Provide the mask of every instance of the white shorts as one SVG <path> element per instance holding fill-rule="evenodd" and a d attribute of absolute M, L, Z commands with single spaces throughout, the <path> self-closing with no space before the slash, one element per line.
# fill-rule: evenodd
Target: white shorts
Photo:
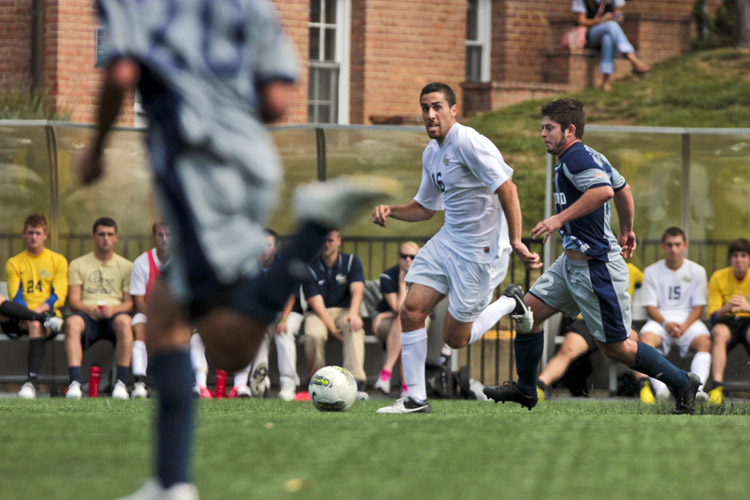
<path fill-rule="evenodd" d="M 472 322 L 490 303 L 494 289 L 502 282 L 506 275 L 511 249 L 503 250 L 494 261 L 488 264 L 467 260 L 434 238 L 428 241 L 418 253 L 405 278 L 406 283 L 417 283 L 431 288 L 449 297 L 448 311 L 452 317 L 461 322 Z"/>
<path fill-rule="evenodd" d="M 648 332 L 656 334 L 660 336 L 662 340 L 661 351 L 665 356 L 669 354 L 672 346 L 675 345 L 679 347 L 680 357 L 685 358 L 688 354 L 690 345 L 696 337 L 703 335 L 710 337 L 710 333 L 705 325 L 702 321 L 698 320 L 691 324 L 680 338 L 671 338 L 662 325 L 653 320 L 649 320 L 641 329 L 639 333 L 642 334 Z M 669 321 L 673 321 L 681 324 L 688 316 L 680 318 L 670 317 L 664 317 Z"/>
<path fill-rule="evenodd" d="M 145 314 L 139 312 L 134 315 L 131 322 L 131 325 L 134 326 L 141 323 L 145 324 L 147 320 L 147 318 Z"/>

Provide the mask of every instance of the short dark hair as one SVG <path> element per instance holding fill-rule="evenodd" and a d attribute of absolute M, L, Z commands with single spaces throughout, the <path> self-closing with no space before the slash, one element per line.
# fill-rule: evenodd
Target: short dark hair
<path fill-rule="evenodd" d="M 24 221 L 23 232 L 29 227 L 42 227 L 47 232 L 47 221 L 46 217 L 42 214 L 37 213 L 33 213 L 28 216 Z"/>
<path fill-rule="evenodd" d="M 422 96 L 432 93 L 437 92 L 441 92 L 444 96 L 446 100 L 451 107 L 456 104 L 456 99 L 455 94 L 451 87 L 445 83 L 439 82 L 431 82 L 423 87 L 420 94 L 420 101 Z"/>
<path fill-rule="evenodd" d="M 156 234 L 157 230 L 158 227 L 162 227 L 167 228 L 169 227 L 165 219 L 161 218 L 159 219 L 153 223 L 152 228 L 152 236 Z"/>
<path fill-rule="evenodd" d="M 583 109 L 583 103 L 576 99 L 572 98 L 553 100 L 541 108 L 541 114 L 560 124 L 562 130 L 566 130 L 572 123 L 576 128 L 575 136 L 579 139 L 582 139 L 584 133 L 585 123 L 585 113 Z"/>
<path fill-rule="evenodd" d="M 746 253 L 750 256 L 750 241 L 744 238 L 740 238 L 731 242 L 729 246 L 728 253 L 728 258 L 731 258 L 732 254 L 739 252 Z"/>
<path fill-rule="evenodd" d="M 96 235 L 97 229 L 100 226 L 109 227 L 113 227 L 115 230 L 115 234 L 118 231 L 117 224 L 112 218 L 106 217 L 99 217 L 94 223 L 92 229 L 92 233 Z"/>
<path fill-rule="evenodd" d="M 688 241 L 687 240 L 685 232 L 681 228 L 674 226 L 667 228 L 664 232 L 662 236 L 661 243 L 664 243 L 667 237 L 681 236 L 684 242 Z"/>
<path fill-rule="evenodd" d="M 277 243 L 279 239 L 278 234 L 277 232 L 270 228 L 264 228 L 264 232 L 269 236 L 272 236 Z"/>

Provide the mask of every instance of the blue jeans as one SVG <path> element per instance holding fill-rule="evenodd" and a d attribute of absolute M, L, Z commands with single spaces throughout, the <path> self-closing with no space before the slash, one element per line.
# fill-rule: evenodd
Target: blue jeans
<path fill-rule="evenodd" d="M 603 74 L 613 74 L 615 67 L 614 59 L 615 55 L 615 50 L 621 54 L 636 52 L 618 23 L 614 21 L 608 21 L 596 25 L 589 28 L 587 34 L 587 40 L 590 46 L 595 47 L 600 47 L 601 52 L 600 71 Z"/>

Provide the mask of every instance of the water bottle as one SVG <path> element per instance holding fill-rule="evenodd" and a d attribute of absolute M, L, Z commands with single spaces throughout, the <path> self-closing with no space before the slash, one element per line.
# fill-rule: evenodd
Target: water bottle
<path fill-rule="evenodd" d="M 92 365 L 90 368 L 89 386 L 89 390 L 88 394 L 90 398 L 95 398 L 99 397 L 99 384 L 100 380 L 101 368 L 97 365 Z"/>
<path fill-rule="evenodd" d="M 216 370 L 216 391 L 213 397 L 221 399 L 226 397 L 226 383 L 227 375 L 226 371 L 222 370 Z"/>

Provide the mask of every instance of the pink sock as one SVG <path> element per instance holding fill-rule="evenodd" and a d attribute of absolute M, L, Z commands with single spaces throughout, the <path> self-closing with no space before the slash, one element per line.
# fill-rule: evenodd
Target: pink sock
<path fill-rule="evenodd" d="M 392 374 L 392 372 L 387 370 L 382 370 L 380 374 L 380 379 L 384 381 L 390 381 Z"/>
<path fill-rule="evenodd" d="M 405 383 L 403 386 L 402 384 L 402 391 L 405 393 L 409 392 L 408 391 L 408 387 Z"/>

